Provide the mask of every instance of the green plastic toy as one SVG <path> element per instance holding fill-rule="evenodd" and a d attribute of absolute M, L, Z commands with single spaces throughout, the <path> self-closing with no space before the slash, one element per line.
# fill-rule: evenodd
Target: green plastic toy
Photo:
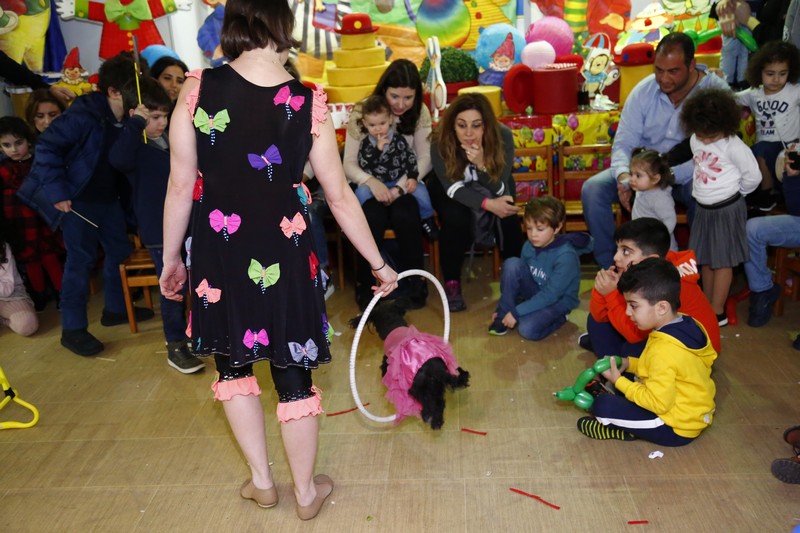
<path fill-rule="evenodd" d="M 718 28 L 697 32 L 693 30 L 687 30 L 683 32 L 692 39 L 696 47 L 714 37 L 721 35 L 721 28 L 717 27 Z M 758 46 L 751 34 L 741 27 L 737 27 L 735 32 L 736 36 L 745 46 L 750 52 L 755 52 L 758 48 Z"/>
<path fill-rule="evenodd" d="M 574 402 L 576 406 L 586 410 L 590 409 L 594 401 L 594 397 L 584 389 L 593 378 L 598 374 L 604 372 L 611 367 L 610 356 L 607 356 L 602 359 L 598 360 L 593 366 L 581 372 L 573 385 L 569 386 L 558 392 L 553 393 L 557 400 Z M 619 356 L 614 356 L 618 367 L 622 366 L 622 358 Z"/>

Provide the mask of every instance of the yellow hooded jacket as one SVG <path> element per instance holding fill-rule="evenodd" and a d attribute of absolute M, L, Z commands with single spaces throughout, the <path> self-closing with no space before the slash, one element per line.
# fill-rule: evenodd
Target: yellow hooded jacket
<path fill-rule="evenodd" d="M 696 438 L 712 421 L 715 405 L 714 399 L 716 388 L 711 376 L 712 365 L 717 355 L 702 324 L 687 315 L 678 314 L 682 320 L 668 324 L 650 333 L 645 348 L 640 357 L 630 357 L 628 371 L 638 375 L 638 383 L 622 377 L 617 380 L 615 386 L 627 399 L 657 415 L 679 435 L 688 438 Z"/>

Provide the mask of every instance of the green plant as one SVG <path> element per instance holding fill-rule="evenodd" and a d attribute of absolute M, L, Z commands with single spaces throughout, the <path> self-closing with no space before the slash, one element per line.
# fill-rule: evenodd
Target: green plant
<path fill-rule="evenodd" d="M 450 47 L 446 47 L 441 50 L 441 68 L 443 80 L 446 84 L 459 82 L 474 81 L 478 79 L 479 71 L 478 66 L 472 55 L 467 52 L 460 49 Z M 420 75 L 423 80 L 427 80 L 430 67 L 430 60 L 426 56 L 420 68 Z"/>

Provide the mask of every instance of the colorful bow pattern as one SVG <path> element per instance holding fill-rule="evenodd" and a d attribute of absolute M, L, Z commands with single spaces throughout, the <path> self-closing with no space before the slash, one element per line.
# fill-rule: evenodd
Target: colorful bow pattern
<path fill-rule="evenodd" d="M 299 237 L 307 227 L 303 217 L 298 211 L 291 220 L 284 216 L 280 224 L 280 226 L 284 234 L 288 238 L 293 238 L 296 246 L 299 246 Z"/>
<path fill-rule="evenodd" d="M 198 169 L 198 177 L 194 183 L 193 192 L 192 196 L 194 201 L 202 202 L 203 196 L 203 188 L 204 186 L 202 173 Z"/>
<path fill-rule="evenodd" d="M 215 131 L 224 132 L 230 122 L 230 118 L 227 109 L 223 109 L 214 115 L 209 115 L 203 108 L 199 107 L 196 110 L 193 122 L 196 127 L 203 133 L 210 135 L 211 146 L 215 144 Z"/>
<path fill-rule="evenodd" d="M 257 170 L 261 170 L 267 167 L 268 177 L 271 182 L 272 180 L 273 170 L 272 166 L 278 164 L 282 164 L 282 158 L 277 147 L 273 143 L 262 155 L 250 153 L 248 155 L 248 160 L 251 166 Z"/>
<path fill-rule="evenodd" d="M 309 338 L 304 345 L 294 342 L 288 342 L 288 346 L 290 350 L 293 360 L 297 362 L 303 362 L 305 368 L 308 369 L 308 364 L 309 360 L 313 361 L 317 359 L 318 353 L 318 348 L 315 342 Z"/>
<path fill-rule="evenodd" d="M 222 231 L 225 241 L 229 241 L 229 235 L 235 233 L 239 228 L 241 223 L 241 219 L 239 215 L 234 213 L 230 215 L 224 215 L 220 210 L 216 209 L 209 214 L 209 222 L 213 230 L 218 233 Z"/>
<path fill-rule="evenodd" d="M 251 262 L 248 268 L 248 277 L 256 284 L 260 287 L 262 293 L 265 293 L 266 287 L 273 285 L 280 279 L 280 266 L 278 262 L 265 268 L 256 259 L 251 259 Z"/>
<path fill-rule="evenodd" d="M 288 85 L 282 87 L 274 98 L 273 101 L 275 105 L 284 105 L 287 112 L 288 119 L 292 119 L 292 108 L 295 112 L 300 109 L 304 103 L 305 97 L 301 96 L 293 96 L 288 86 Z"/>
<path fill-rule="evenodd" d="M 311 279 L 313 279 L 315 283 L 315 286 L 317 286 L 317 275 L 319 268 L 319 261 L 317 257 L 312 250 L 309 256 L 310 274 Z"/>
<path fill-rule="evenodd" d="M 186 238 L 184 245 L 186 252 L 186 258 L 185 265 L 188 270 L 191 266 L 191 253 L 192 239 L 191 235 Z"/>
<path fill-rule="evenodd" d="M 197 294 L 203 301 L 204 308 L 208 308 L 209 303 L 217 303 L 221 297 L 221 290 L 210 286 L 206 278 L 204 278 L 195 290 Z"/>
<path fill-rule="evenodd" d="M 297 191 L 300 202 L 303 207 L 305 213 L 308 214 L 308 207 L 306 207 L 312 203 L 312 197 L 310 191 L 304 182 L 292 185 Z"/>
<path fill-rule="evenodd" d="M 247 329 L 245 332 L 243 339 L 243 344 L 248 348 L 253 349 L 253 354 L 257 354 L 258 352 L 259 345 L 266 346 L 269 344 L 267 333 L 264 328 L 256 332 L 256 331 Z"/>

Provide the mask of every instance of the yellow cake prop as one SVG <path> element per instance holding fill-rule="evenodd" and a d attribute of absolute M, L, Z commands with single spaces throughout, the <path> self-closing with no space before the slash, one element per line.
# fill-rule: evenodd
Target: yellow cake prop
<path fill-rule="evenodd" d="M 370 17 L 362 13 L 351 13 L 343 17 L 341 29 L 335 30 L 341 35 L 341 48 L 333 53 L 334 66 L 330 66 L 326 69 L 327 81 L 325 88 L 329 103 L 352 103 L 360 101 L 370 95 L 388 65 L 385 59 L 385 49 L 376 45 L 375 36 L 378 27 L 372 25 Z"/>

